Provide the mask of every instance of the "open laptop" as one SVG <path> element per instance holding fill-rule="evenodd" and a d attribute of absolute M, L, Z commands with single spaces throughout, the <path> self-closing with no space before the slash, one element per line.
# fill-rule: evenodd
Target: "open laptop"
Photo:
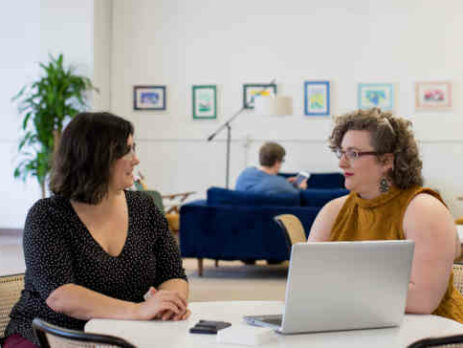
<path fill-rule="evenodd" d="M 409 240 L 395 240 L 391 241 L 330 242 L 296 243 L 292 248 L 283 315 L 244 316 L 244 321 L 252 325 L 271 327 L 284 334 L 308 332 L 360 329 L 399 326 L 404 314 L 414 248 L 414 242 Z"/>

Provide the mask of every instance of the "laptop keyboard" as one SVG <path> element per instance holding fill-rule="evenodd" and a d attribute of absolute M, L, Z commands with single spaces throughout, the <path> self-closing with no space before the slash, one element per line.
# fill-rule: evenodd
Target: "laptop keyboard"
<path fill-rule="evenodd" d="M 265 322 L 279 326 L 281 326 L 282 322 L 282 318 L 267 318 L 266 317 Z"/>

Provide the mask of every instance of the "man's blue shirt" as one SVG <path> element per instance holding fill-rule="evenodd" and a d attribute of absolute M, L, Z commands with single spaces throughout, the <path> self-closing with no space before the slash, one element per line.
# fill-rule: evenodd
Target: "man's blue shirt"
<path fill-rule="evenodd" d="M 261 170 L 255 167 L 247 167 L 240 175 L 237 180 L 235 188 L 237 190 L 246 191 L 256 193 L 275 194 L 298 193 L 298 189 L 296 188 L 283 177 L 276 175 L 268 174 Z"/>

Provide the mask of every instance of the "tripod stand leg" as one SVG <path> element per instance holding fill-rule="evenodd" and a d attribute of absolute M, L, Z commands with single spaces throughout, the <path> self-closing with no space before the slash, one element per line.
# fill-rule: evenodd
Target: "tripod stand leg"
<path fill-rule="evenodd" d="M 227 123 L 226 128 L 227 126 L 227 131 L 226 158 L 226 187 L 228 190 L 229 186 L 229 180 L 230 160 L 230 155 L 231 135 L 231 126 Z"/>

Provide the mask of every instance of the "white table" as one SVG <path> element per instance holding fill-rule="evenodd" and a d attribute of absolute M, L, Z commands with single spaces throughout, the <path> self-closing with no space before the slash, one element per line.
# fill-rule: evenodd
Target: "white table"
<path fill-rule="evenodd" d="M 90 320 L 85 327 L 85 332 L 90 332 L 110 334 L 124 338 L 139 347 L 167 347 L 171 348 L 200 347 L 216 347 L 227 348 L 244 346 L 227 345 L 216 343 L 216 335 L 190 334 L 188 330 L 200 319 L 211 320 L 219 320 L 231 322 L 233 326 L 246 325 L 242 321 L 242 315 L 269 314 L 281 313 L 283 306 L 283 302 L 271 301 L 230 301 L 228 302 L 194 302 L 189 304 L 192 314 L 189 320 L 177 322 L 139 321 L 96 319 Z M 400 327 L 380 329 L 359 330 L 305 334 L 287 335 L 274 334 L 273 340 L 258 347 L 305 347 L 309 346 L 318 347 L 353 347 L 357 348 L 366 347 L 405 347 L 409 344 L 419 339 L 434 336 L 442 336 L 454 334 L 463 334 L 463 325 L 448 319 L 431 315 L 405 315 L 403 323 Z"/>

